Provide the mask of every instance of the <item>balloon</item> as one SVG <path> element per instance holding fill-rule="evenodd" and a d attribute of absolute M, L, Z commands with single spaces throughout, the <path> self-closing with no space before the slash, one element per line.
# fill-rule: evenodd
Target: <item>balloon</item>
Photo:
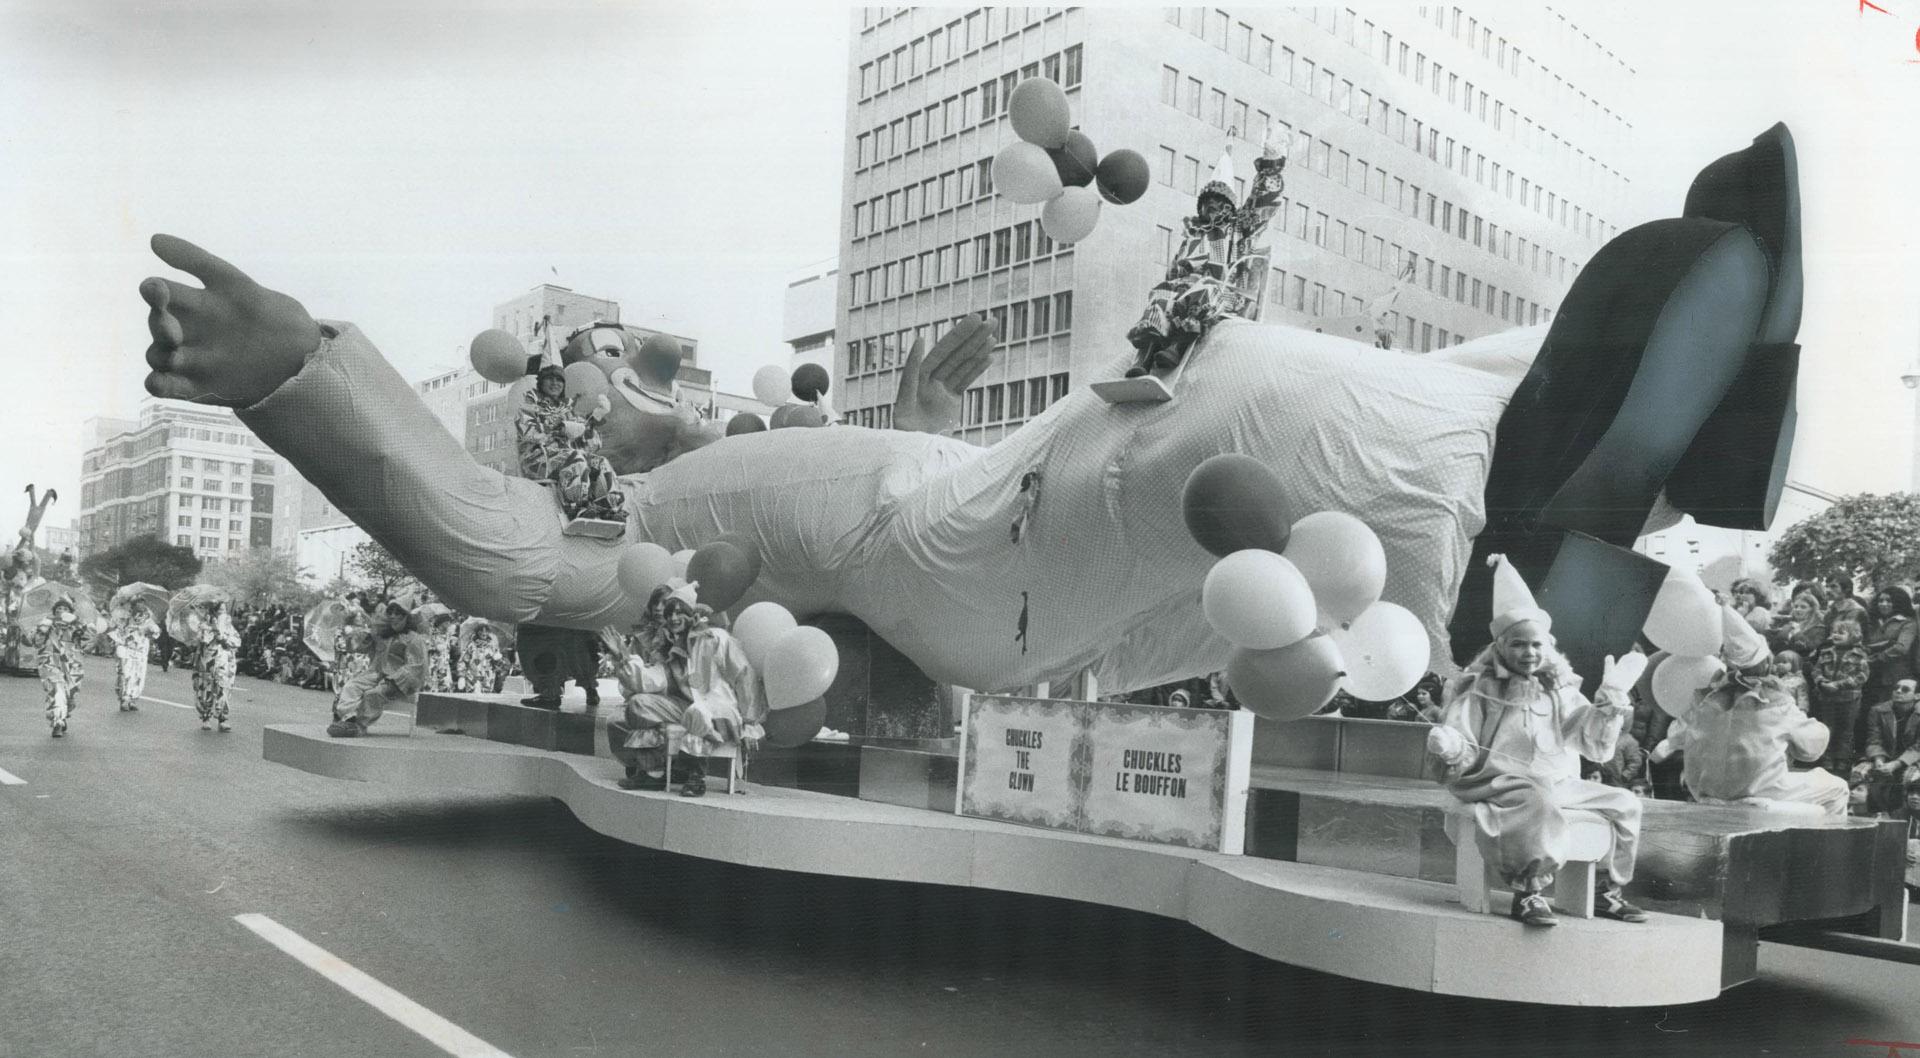
<path fill-rule="evenodd" d="M 640 542 L 629 547 L 620 556 L 617 567 L 617 580 L 623 592 L 632 597 L 644 599 L 668 579 L 676 575 L 674 558 L 663 547 L 650 542 Z"/>
<path fill-rule="evenodd" d="M 759 544 L 753 537 L 741 532 L 727 532 L 714 538 L 707 543 L 726 543 L 738 548 L 749 563 L 749 580 L 757 580 L 763 568 L 763 562 Z"/>
<path fill-rule="evenodd" d="M 1203 611 L 1212 628 L 1238 647 L 1259 650 L 1275 649 L 1298 642 L 1314 631 L 1316 610 L 1313 592 L 1291 561 L 1267 550 L 1250 549 L 1235 552 L 1219 560 L 1207 574 L 1202 592 Z"/>
<path fill-rule="evenodd" d="M 761 403 L 777 408 L 786 403 L 789 379 L 786 371 L 776 365 L 767 365 L 757 370 L 752 381 L 752 389 L 755 396 Z"/>
<path fill-rule="evenodd" d="M 779 636 L 768 651 L 762 673 L 770 709 L 777 711 L 804 704 L 824 694 L 838 673 L 839 657 L 837 649 L 828 633 L 816 627 L 802 626 Z"/>
<path fill-rule="evenodd" d="M 1663 661 L 1654 675 L 1653 691 L 1656 704 L 1675 719 L 1682 719 L 1697 701 L 1700 693 L 1714 677 L 1726 670 L 1719 658 L 1676 654 Z"/>
<path fill-rule="evenodd" d="M 781 410 L 787 411 L 783 426 L 793 428 L 821 427 L 827 424 L 825 414 L 817 407 L 810 405 L 790 405 Z"/>
<path fill-rule="evenodd" d="M 1043 207 L 1042 225 L 1048 236 L 1060 244 L 1073 244 L 1087 237 L 1098 223 L 1101 200 L 1096 191 L 1086 187 L 1074 187 L 1067 189 Z"/>
<path fill-rule="evenodd" d="M 670 392 L 684 356 L 684 351 L 677 340 L 664 334 L 651 334 L 643 341 L 634 356 L 634 369 L 642 379 L 654 383 L 650 388 L 663 393 Z"/>
<path fill-rule="evenodd" d="M 565 394 L 574 404 L 577 410 L 584 412 L 590 408 L 597 396 L 610 395 L 610 386 L 606 373 L 597 365 L 589 361 L 578 361 L 567 366 L 562 370 L 565 377 Z"/>
<path fill-rule="evenodd" d="M 1721 647 L 1723 631 L 1720 609 L 1712 594 L 1693 572 L 1675 568 L 1669 571 L 1657 594 L 1644 626 L 1645 636 L 1657 646 L 1678 655 L 1706 656 L 1716 654 Z"/>
<path fill-rule="evenodd" d="M 470 344 L 470 361 L 474 370 L 488 381 L 498 384 L 511 384 L 526 375 L 528 355 L 524 347 L 517 338 L 505 330 L 489 329 L 478 334 Z"/>
<path fill-rule="evenodd" d="M 790 384 L 790 389 L 794 396 L 803 401 L 812 402 L 829 391 L 830 380 L 826 369 L 818 364 L 809 362 L 804 363 L 793 372 Z"/>
<path fill-rule="evenodd" d="M 788 420 L 792 410 L 799 406 L 782 403 L 770 415 L 768 421 L 769 428 L 776 430 L 784 428 L 789 425 Z"/>
<path fill-rule="evenodd" d="M 1340 652 L 1328 636 L 1315 635 L 1277 650 L 1254 651 L 1235 647 L 1226 669 L 1227 683 L 1239 702 L 1265 720 L 1287 721 L 1309 716 L 1332 699 L 1342 675 L 1343 663 Z"/>
<path fill-rule="evenodd" d="M 763 601 L 747 606 L 733 622 L 732 634 L 739 643 L 756 672 L 764 671 L 768 655 L 773 647 L 784 635 L 798 627 L 793 614 L 778 603 Z"/>
<path fill-rule="evenodd" d="M 1240 550 L 1257 548 L 1281 554 L 1288 545 L 1292 519 L 1288 514 L 1279 478 L 1264 464 L 1247 455 L 1227 453 L 1205 459 L 1188 477 L 1181 498 L 1186 525 L 1198 544 L 1214 555 L 1223 557 Z"/>
<path fill-rule="evenodd" d="M 1311 514 L 1294 523 L 1285 553 L 1312 586 L 1320 612 L 1334 625 L 1351 622 L 1377 601 L 1384 586 L 1386 572 L 1384 551 L 1376 535 L 1361 520 L 1342 512 L 1327 511 Z"/>
<path fill-rule="evenodd" d="M 1027 142 L 1015 142 L 1001 149 L 993 159 L 991 174 L 995 190 L 1016 203 L 1033 205 L 1046 202 L 1060 194 L 1063 186 L 1056 167 L 1046 150 Z"/>
<path fill-rule="evenodd" d="M 765 740 L 769 745 L 785 748 L 794 748 L 806 744 L 821 730 L 826 716 L 826 704 L 824 698 L 816 699 L 790 708 L 770 711 L 764 720 Z"/>
<path fill-rule="evenodd" d="M 1098 163 L 1095 174 L 1096 186 L 1105 200 L 1116 205 L 1127 205 L 1142 197 L 1150 183 L 1150 172 L 1146 160 L 1137 152 L 1130 149 L 1120 149 L 1110 153 Z"/>
<path fill-rule="evenodd" d="M 1069 133 L 1065 145 L 1047 151 L 1060 182 L 1068 187 L 1086 187 L 1092 183 L 1098 166 L 1098 155 L 1090 139 L 1083 133 L 1076 130 Z"/>
<path fill-rule="evenodd" d="M 751 561 L 740 548 L 730 542 L 712 541 L 700 547 L 689 560 L 686 578 L 698 584 L 698 601 L 717 611 L 726 610 L 739 601 L 753 583 Z"/>
<path fill-rule="evenodd" d="M 729 437 L 748 433 L 765 431 L 768 427 L 766 422 L 757 414 L 750 412 L 738 412 L 727 421 L 725 435 Z"/>
<path fill-rule="evenodd" d="M 1328 632 L 1346 664 L 1345 689 L 1357 698 L 1368 701 L 1386 701 L 1408 693 L 1426 673 L 1430 656 L 1430 643 L 1421 621 L 1404 607 L 1385 601 L 1372 604 L 1347 627 Z"/>
<path fill-rule="evenodd" d="M 1008 97 L 1007 107 L 1014 132 L 1026 143 L 1044 148 L 1060 147 L 1066 142 L 1070 129 L 1068 101 L 1062 88 L 1049 78 L 1032 77 L 1020 82 Z"/>
<path fill-rule="evenodd" d="M 683 579 L 688 579 L 687 575 L 690 562 L 696 552 L 692 549 L 685 549 L 672 553 L 670 557 L 674 565 L 673 576 Z"/>

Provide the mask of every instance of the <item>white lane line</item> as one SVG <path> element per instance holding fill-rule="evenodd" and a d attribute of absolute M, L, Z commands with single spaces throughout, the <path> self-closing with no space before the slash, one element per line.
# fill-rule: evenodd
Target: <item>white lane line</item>
<path fill-rule="evenodd" d="M 0 785 L 27 785 L 26 780 L 20 778 L 3 769 L 0 769 Z"/>
<path fill-rule="evenodd" d="M 141 700 L 169 706 L 185 710 L 194 710 L 194 706 L 143 695 L 139 698 Z"/>
<path fill-rule="evenodd" d="M 461 1058 L 512 1058 L 506 1053 L 467 1032 L 268 917 L 257 913 L 234 915 L 235 920 L 290 956 L 451 1055 Z"/>

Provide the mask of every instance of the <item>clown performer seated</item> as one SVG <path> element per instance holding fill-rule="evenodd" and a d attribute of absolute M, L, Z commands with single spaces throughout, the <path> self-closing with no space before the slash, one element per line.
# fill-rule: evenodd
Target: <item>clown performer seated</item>
<path fill-rule="evenodd" d="M 1138 355 L 1125 377 L 1163 379 L 1183 362 L 1196 343 L 1224 318 L 1253 320 L 1259 317 L 1268 270 L 1269 250 L 1261 241 L 1283 194 L 1286 159 L 1269 139 L 1255 163 L 1255 177 L 1243 203 L 1235 205 L 1230 147 L 1221 157 L 1212 177 L 1196 197 L 1195 214 L 1185 219 L 1183 239 L 1168 268 L 1166 278 L 1150 290 L 1148 308 L 1126 336 Z"/>
<path fill-rule="evenodd" d="M 616 674 L 625 695 L 624 716 L 607 724 L 609 750 L 626 765 L 627 774 L 618 785 L 627 790 L 664 790 L 667 786 L 667 754 L 676 753 L 685 778 L 679 793 L 686 798 L 705 794 L 705 761 L 717 744 L 757 741 L 764 734 L 761 724 L 766 712 L 757 677 L 739 643 L 727 631 L 709 625 L 710 609 L 696 604 L 696 585 L 658 588 L 647 609 L 660 613 L 661 628 L 641 627 L 636 651 L 617 632 L 603 632 L 603 639 L 616 660 Z M 683 730 L 678 739 L 669 739 L 669 726 Z"/>
<path fill-rule="evenodd" d="M 341 738 L 360 737 L 390 706 L 413 703 L 427 680 L 427 639 L 414 629 L 411 600 L 398 600 L 387 603 L 380 611 L 371 633 L 371 657 L 367 667 L 349 678 L 341 686 L 335 707 L 335 721 L 326 729 L 329 736 Z"/>
<path fill-rule="evenodd" d="M 1771 655 L 1764 639 L 1736 609 L 1722 604 L 1723 648 L 1727 671 L 1715 677 L 1651 753 L 1656 764 L 1684 752 L 1683 782 L 1698 803 L 1737 804 L 1773 809 L 1815 809 L 1831 816 L 1847 814 L 1848 782 L 1820 768 L 1790 771 L 1789 761 L 1817 762 L 1828 747 L 1829 728 L 1801 712 L 1791 690 L 1771 672 Z"/>
<path fill-rule="evenodd" d="M 552 485 L 572 528 L 588 523 L 605 523 L 590 535 L 616 536 L 625 531 L 625 494 L 619 489 L 615 471 L 607 459 L 600 454 L 601 442 L 595 426 L 607 420 L 612 404 L 604 393 L 597 395 L 587 416 L 577 415 L 567 394 L 566 375 L 556 362 L 541 366 L 515 420 L 520 466 L 526 479 Z"/>
<path fill-rule="evenodd" d="M 1426 750 L 1443 765 L 1443 782 L 1458 799 L 1471 806 L 1479 850 L 1514 892 L 1510 916 L 1532 928 L 1558 924 L 1544 893 L 1569 853 L 1567 810 L 1578 809 L 1601 815 L 1612 826 L 1612 852 L 1596 899 L 1596 915 L 1624 922 L 1646 922 L 1647 914 L 1624 899 L 1622 889 L 1634 872 L 1642 806 L 1630 792 L 1579 778 L 1579 757 L 1599 763 L 1612 759 L 1618 734 L 1633 715 L 1628 693 L 1647 664 L 1644 654 L 1607 659 L 1595 703 L 1579 692 L 1580 681 L 1550 635 L 1551 617 L 1535 603 L 1530 589 L 1502 555 L 1494 555 L 1492 641 L 1446 689 L 1442 722 L 1429 733 Z"/>

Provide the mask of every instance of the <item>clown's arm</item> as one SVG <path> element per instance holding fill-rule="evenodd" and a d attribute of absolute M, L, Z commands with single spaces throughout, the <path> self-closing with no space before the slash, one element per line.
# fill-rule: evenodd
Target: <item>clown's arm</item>
<path fill-rule="evenodd" d="M 1483 718 L 1476 694 L 1472 693 L 1472 677 L 1449 690 L 1440 723 L 1430 730 L 1426 744 L 1427 751 L 1440 765 L 1447 779 L 1470 767 L 1483 756 L 1483 748 L 1479 746 L 1475 734 Z"/>
<path fill-rule="evenodd" d="M 1829 728 L 1824 723 L 1799 713 L 1795 709 L 1795 716 L 1789 723 L 1787 734 L 1788 752 L 1793 759 L 1802 762 L 1815 762 L 1827 751 L 1831 735 Z"/>
<path fill-rule="evenodd" d="M 1690 729 L 1683 718 L 1674 720 L 1668 729 L 1667 735 L 1654 748 L 1648 757 L 1652 764 L 1662 764 L 1675 755 L 1685 751 L 1691 742 Z"/>
<path fill-rule="evenodd" d="M 1620 733 L 1632 716 L 1629 692 L 1644 670 L 1648 658 L 1643 654 L 1629 653 L 1618 658 L 1606 658 L 1602 679 L 1591 703 L 1574 688 L 1563 691 L 1571 705 L 1566 711 L 1562 735 L 1581 756 L 1597 763 L 1604 763 L 1614 758 Z"/>

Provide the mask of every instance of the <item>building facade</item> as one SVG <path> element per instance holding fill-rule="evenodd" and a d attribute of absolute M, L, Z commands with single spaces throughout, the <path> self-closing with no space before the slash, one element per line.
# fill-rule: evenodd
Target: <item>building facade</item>
<path fill-rule="evenodd" d="M 250 548 L 291 548 L 296 541 L 297 494 L 302 483 L 296 472 L 225 409 L 174 401 L 151 400 L 143 404 L 136 420 L 96 418 L 86 424 L 94 442 L 83 458 L 81 511 L 76 524 L 80 550 L 94 554 L 116 547 L 137 536 L 150 535 L 193 550 L 203 560 L 220 560 Z"/>
<path fill-rule="evenodd" d="M 1124 338 L 1165 269 L 1197 191 L 1230 147 L 1242 192 L 1254 158 L 1269 139 L 1288 153 L 1286 196 L 1268 234 L 1273 256 L 1261 318 L 1304 325 L 1364 313 L 1383 314 L 1399 348 L 1416 353 L 1548 318 L 1582 264 L 1626 222 L 1628 122 L 1607 99 L 1632 70 L 1553 8 L 1502 8 L 1497 12 L 1405 5 L 1361 14 L 1345 8 L 867 8 L 853 12 L 835 354 L 849 422 L 887 426 L 900 364 L 911 344 L 969 313 L 987 314 L 1001 327 L 1002 356 L 966 397 L 962 438 L 989 444 L 1131 352 Z M 1104 207 L 1096 231 L 1077 245 L 1054 245 L 1039 224 L 1039 211 L 993 194 L 990 159 L 1014 138 L 1004 107 L 1015 85 L 1039 75 L 1065 88 L 1073 121 L 1104 151 L 1127 146 L 1147 157 L 1153 184 L 1137 203 Z"/>
<path fill-rule="evenodd" d="M 814 363 L 827 370 L 837 388 L 839 376 L 834 357 L 835 312 L 838 294 L 838 269 L 836 260 L 819 266 L 807 269 L 787 284 L 783 304 L 782 335 L 790 350 L 787 367 L 791 373 L 805 363 Z"/>

